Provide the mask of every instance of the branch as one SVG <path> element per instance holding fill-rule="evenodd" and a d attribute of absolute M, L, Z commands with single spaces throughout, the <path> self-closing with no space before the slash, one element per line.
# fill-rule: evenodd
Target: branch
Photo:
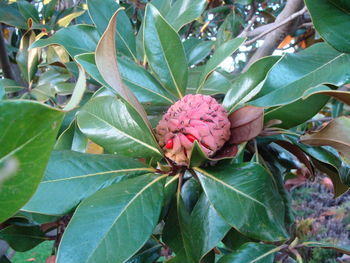
<path fill-rule="evenodd" d="M 11 68 L 11 66 L 8 55 L 6 50 L 5 41 L 3 35 L 2 29 L 2 25 L 0 23 L 0 63 L 4 77 L 7 78 L 14 80 L 15 78 Z"/>
<path fill-rule="evenodd" d="M 271 27 L 264 32 L 257 36 L 256 38 L 259 37 L 258 39 L 265 36 L 265 39 L 263 45 L 257 49 L 257 50 L 250 59 L 247 64 L 243 70 L 243 72 L 247 70 L 252 63 L 261 58 L 265 56 L 271 55 L 276 48 L 285 37 L 287 35 L 291 33 L 295 24 L 290 22 L 300 15 L 299 10 L 303 13 L 307 10 L 302 9 L 303 4 L 303 0 L 288 0 L 285 7 L 282 11 L 277 17 L 275 21 Z M 297 15 L 294 14 L 297 13 Z"/>
<path fill-rule="evenodd" d="M 250 45 L 259 39 L 263 37 L 271 32 L 284 25 L 295 19 L 297 17 L 301 15 L 307 11 L 307 9 L 305 6 L 304 8 L 288 17 L 288 18 L 281 22 L 276 24 L 276 23 L 270 28 L 264 32 L 263 32 L 256 37 L 251 40 L 245 42 L 245 45 Z"/>

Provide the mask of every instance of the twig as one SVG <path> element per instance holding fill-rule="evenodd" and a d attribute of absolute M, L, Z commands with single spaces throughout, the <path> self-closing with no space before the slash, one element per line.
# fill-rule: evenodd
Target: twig
<path fill-rule="evenodd" d="M 248 24 L 244 29 L 237 37 L 243 37 L 247 35 L 247 33 L 252 26 L 255 22 L 257 18 L 256 14 L 248 23 Z"/>
<path fill-rule="evenodd" d="M 307 11 L 307 10 L 306 6 L 299 11 L 293 14 L 283 21 L 279 23 L 276 24 L 269 29 L 264 32 L 260 34 L 256 37 L 251 40 L 245 42 L 246 47 L 247 46 L 252 44 L 258 40 L 259 39 L 265 36 L 271 32 L 284 25 L 295 19 L 297 17 L 303 14 Z"/>

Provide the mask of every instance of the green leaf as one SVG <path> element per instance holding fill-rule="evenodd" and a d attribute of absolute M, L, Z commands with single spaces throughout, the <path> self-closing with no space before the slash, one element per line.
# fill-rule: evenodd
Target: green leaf
<path fill-rule="evenodd" d="M 157 223 L 163 200 L 163 194 L 164 180 L 166 176 L 153 176 L 149 174 L 115 184 L 110 186 L 97 192 L 93 195 L 85 200 L 79 205 L 66 230 L 61 241 L 57 257 L 58 262 L 72 263 L 81 262 L 103 262 L 107 260 L 111 262 L 124 262 L 143 246 L 148 239 Z"/>
<path fill-rule="evenodd" d="M 314 146 L 321 146 L 326 145 L 331 146 L 338 150 L 347 162 L 350 165 L 350 118 L 344 116 L 335 119 L 326 126 L 320 130 L 314 133 L 301 136 L 300 140 L 302 143 Z"/>
<path fill-rule="evenodd" d="M 204 170 L 200 168 L 193 168 L 198 172 L 198 176 L 205 193 L 217 212 L 225 219 L 225 221 L 245 235 L 257 239 L 271 241 L 284 240 L 289 237 L 284 227 L 284 206 L 283 201 L 278 193 L 275 185 L 270 176 L 263 167 L 255 163 L 247 163 L 235 166 L 230 165 L 224 166 L 219 170 L 215 168 L 211 168 Z"/>
<path fill-rule="evenodd" d="M 275 254 L 281 249 L 273 245 L 257 243 L 250 242 L 243 245 L 236 251 L 232 254 L 226 255 L 219 260 L 218 263 L 239 263 L 243 262 L 248 263 L 273 263 Z"/>
<path fill-rule="evenodd" d="M 19 91 L 25 88 L 23 87 L 22 87 L 15 81 L 11 79 L 10 79 L 2 78 L 4 79 L 0 79 L 0 90 L 1 90 L 5 93 L 10 93 Z"/>
<path fill-rule="evenodd" d="M 115 153 L 126 156 L 144 158 L 161 156 L 161 152 L 157 143 L 152 133 L 151 133 L 141 117 L 132 107 L 125 103 L 120 99 L 108 96 L 110 97 L 97 97 L 92 99 L 84 105 L 77 118 L 80 130 L 89 138 L 103 147 L 107 151 L 111 153 Z"/>
<path fill-rule="evenodd" d="M 261 59 L 252 64 L 247 71 L 241 74 L 233 80 L 232 85 L 230 89 L 227 93 L 224 99 L 223 104 L 227 111 L 231 113 L 238 105 L 246 102 L 256 95 L 260 90 L 268 73 L 273 66 L 280 58 L 279 56 L 270 56 Z"/>
<path fill-rule="evenodd" d="M 231 39 L 232 39 L 238 35 L 241 29 L 241 27 L 244 21 L 241 16 L 238 15 L 237 16 L 233 10 L 229 15 L 227 15 L 224 21 L 219 28 L 217 33 L 216 40 L 216 45 L 219 46 Z"/>
<path fill-rule="evenodd" d="M 176 96 L 181 98 L 186 93 L 187 78 L 188 76 L 187 61 L 183 46 L 179 36 L 176 31 L 172 28 L 153 5 L 149 4 L 146 7 L 144 22 L 143 34 L 145 53 L 150 66 L 157 77 L 167 90 Z"/>
<path fill-rule="evenodd" d="M 44 2 L 47 4 L 44 4 L 43 11 L 44 15 L 44 19 L 48 21 L 53 15 L 55 11 L 56 3 L 57 5 L 58 0 L 48 0 Z"/>
<path fill-rule="evenodd" d="M 216 49 L 214 53 L 207 63 L 199 78 L 198 85 L 198 89 L 197 87 L 196 93 L 200 93 L 200 92 L 203 87 L 205 80 L 208 78 L 209 74 L 213 72 L 220 64 L 222 62 L 228 57 L 234 53 L 245 40 L 245 38 L 236 38 L 226 42 Z"/>
<path fill-rule="evenodd" d="M 273 108 L 267 110 L 264 116 L 264 121 L 267 122 L 271 120 L 281 120 L 282 123 L 274 126 L 287 129 L 296 126 L 305 122 L 310 119 L 318 113 L 326 104 L 329 100 L 329 97 L 324 95 L 319 94 L 315 95 L 309 97 L 305 99 L 300 99 L 290 104 Z M 300 114 L 301 111 L 304 114 Z"/>
<path fill-rule="evenodd" d="M 51 45 L 62 45 L 72 58 L 73 57 L 79 54 L 91 52 L 95 51 L 97 43 L 99 39 L 99 35 L 95 27 L 90 25 L 74 25 L 64 28 L 63 28 L 58 31 L 52 36 L 48 38 L 44 39 L 40 39 L 32 44 L 31 48 L 39 47 L 43 47 Z"/>
<path fill-rule="evenodd" d="M 188 65 L 191 66 L 197 64 L 207 57 L 211 52 L 211 49 L 213 45 L 213 41 L 204 41 L 200 39 L 194 38 L 189 38 L 183 43 L 186 55 L 188 61 Z"/>
<path fill-rule="evenodd" d="M 250 102 L 251 105 L 266 107 L 279 106 L 292 103 L 303 97 L 304 92 L 313 87 L 326 83 L 341 86 L 349 81 L 349 71 L 347 65 L 350 61 L 350 55 L 339 52 L 333 49 L 325 43 L 316 44 L 301 52 L 294 54 L 287 54 L 280 62 L 275 65 L 269 73 L 266 81 L 256 99 Z"/>
<path fill-rule="evenodd" d="M 350 53 L 350 33 L 348 29 L 350 25 L 350 7 L 346 1 L 332 0 L 320 0 L 316 2 L 312 0 L 305 0 L 305 4 L 306 4 L 311 16 L 313 24 L 316 29 L 321 36 L 326 41 L 336 49 L 342 52 Z"/>
<path fill-rule="evenodd" d="M 10 246 L 10 247 L 16 251 L 23 252 L 29 250 L 33 248 L 42 242 L 50 239 L 44 235 L 46 234 L 40 229 L 40 226 L 23 226 L 12 225 L 0 230 L 0 239 L 5 240 Z"/>
<path fill-rule="evenodd" d="M 191 22 L 197 18 L 201 16 L 207 5 L 207 0 L 177 0 L 174 5 L 170 8 L 165 18 L 173 28 L 177 31 L 178 31 L 185 25 Z"/>
<path fill-rule="evenodd" d="M 28 28 L 27 21 L 22 15 L 19 11 L 16 3 L 8 4 L 4 2 L 0 2 L 0 22 L 9 25 L 23 29 L 27 29 Z"/>
<path fill-rule="evenodd" d="M 160 256 L 162 246 L 154 240 L 152 239 L 150 239 L 143 247 L 138 253 L 125 263 L 152 263 L 156 261 Z"/>
<path fill-rule="evenodd" d="M 120 11 L 117 19 L 116 28 L 116 35 L 115 44 L 117 48 L 117 52 L 121 52 L 125 55 L 130 57 L 136 61 L 136 41 L 133 28 L 131 23 L 128 17 L 124 11 Z M 113 0 L 106 0 L 102 1 L 98 0 L 87 0 L 88 10 L 92 20 L 93 20 L 99 33 L 102 35 L 106 29 L 110 20 L 115 12 L 121 7 Z"/>
<path fill-rule="evenodd" d="M 22 0 L 16 2 L 19 10 L 22 15 L 26 20 L 27 21 L 31 18 L 34 22 L 39 23 L 40 23 L 39 13 L 38 12 L 34 5 L 26 1 Z"/>
<path fill-rule="evenodd" d="M 132 92 L 131 92 L 129 88 L 125 86 L 123 82 L 118 68 L 117 57 L 116 51 L 114 47 L 116 30 L 116 20 L 119 13 L 122 9 L 120 8 L 115 12 L 110 21 L 101 39 L 96 48 L 96 65 L 100 73 L 106 82 L 125 100 L 133 107 L 135 108 L 143 119 L 143 120 L 147 125 L 150 130 L 151 125 L 148 120 L 147 115 L 144 109 Z"/>
<path fill-rule="evenodd" d="M 221 241 L 230 228 L 230 227 L 217 213 L 209 202 L 206 196 L 203 193 L 190 214 L 186 209 L 182 198 L 177 201 L 176 207 L 170 207 L 170 213 L 164 229 L 164 240 L 175 252 L 178 260 L 182 259 L 182 262 L 194 263 L 199 262 L 213 248 Z"/>
<path fill-rule="evenodd" d="M 349 175 L 347 168 L 348 167 L 342 160 L 337 151 L 332 148 L 328 146 L 314 147 L 303 144 L 299 142 L 299 138 L 294 137 L 289 135 L 288 138 L 292 143 L 296 145 L 312 158 L 313 162 L 317 168 L 328 175 L 332 180 L 334 187 L 334 193 L 336 197 L 344 193 L 349 189 L 350 183 L 350 179 Z"/>
<path fill-rule="evenodd" d="M 118 66 L 123 81 L 135 95 L 142 104 L 151 105 L 161 105 L 170 106 L 173 102 L 173 96 L 169 94 L 149 72 L 142 67 L 131 61 L 120 57 L 118 57 Z M 95 64 L 95 60 L 94 53 L 86 53 L 75 57 L 76 60 L 84 67 L 88 74 L 103 85 L 105 86 L 109 86 L 103 79 L 98 70 Z"/>
<path fill-rule="evenodd" d="M 11 216 L 29 200 L 34 193 L 42 177 L 59 128 L 63 117 L 63 113 L 54 109 L 35 102 L 21 100 L 23 101 L 0 101 L 0 108 L 1 113 L 0 122 L 0 129 L 1 133 L 0 144 L 0 167 L 5 165 L 8 161 L 13 160 L 18 168 L 16 173 L 4 181 L 1 186 L 0 199 L 0 223 Z"/>
<path fill-rule="evenodd" d="M 134 176 L 145 174 L 153 171 L 153 169 L 135 160 L 123 157 L 118 157 L 114 155 L 98 155 L 74 152 L 72 151 L 54 151 L 51 156 L 44 178 L 40 184 L 38 190 L 30 201 L 26 204 L 22 210 L 32 212 L 53 215 L 63 215 L 69 212 L 79 204 L 83 200 L 102 188 L 108 187 L 110 185 Z"/>
<path fill-rule="evenodd" d="M 67 129 L 62 132 L 56 142 L 54 149 L 57 150 L 71 150 L 79 152 L 86 152 L 87 147 L 88 145 L 88 141 L 87 137 L 82 134 L 77 125 L 77 123 L 75 119 L 69 126 Z"/>

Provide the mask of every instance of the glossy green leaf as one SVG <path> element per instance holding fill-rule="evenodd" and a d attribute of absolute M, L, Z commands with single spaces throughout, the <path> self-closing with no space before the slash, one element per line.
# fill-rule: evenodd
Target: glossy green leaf
<path fill-rule="evenodd" d="M 165 18 L 173 28 L 177 31 L 179 31 L 183 26 L 201 16 L 207 5 L 207 0 L 177 0 L 174 4 L 169 10 Z"/>
<path fill-rule="evenodd" d="M 71 151 L 54 151 L 51 156 L 44 178 L 40 184 L 38 190 L 30 201 L 24 206 L 23 211 L 54 215 L 63 215 L 69 212 L 83 200 L 102 188 L 108 187 L 110 185 L 134 176 L 151 172 L 154 170 L 135 160 L 123 157 L 118 157 L 114 155 L 99 155 L 82 153 Z"/>
<path fill-rule="evenodd" d="M 173 102 L 172 97 L 147 70 L 133 62 L 124 58 L 118 57 L 118 65 L 123 82 L 128 86 L 142 104 L 151 105 L 165 105 L 170 106 Z M 99 82 L 105 86 L 109 85 L 104 81 L 97 68 L 95 64 L 95 60 L 94 53 L 88 53 L 86 54 L 82 54 L 74 58 L 85 68 L 85 69 L 89 75 Z"/>
<path fill-rule="evenodd" d="M 0 239 L 5 240 L 10 246 L 10 247 L 16 251 L 23 252 L 29 250 L 33 248 L 42 242 L 50 239 L 44 235 L 46 234 L 40 229 L 40 226 L 23 226 L 12 225 L 0 230 Z"/>
<path fill-rule="evenodd" d="M 112 185 L 99 191 L 90 197 L 86 199 L 79 205 L 66 230 L 61 241 L 57 257 L 58 262 L 72 263 L 81 262 L 103 262 L 107 259 L 111 262 L 124 262 L 128 259 L 143 246 L 148 239 L 157 223 L 163 200 L 163 187 L 165 176 L 154 176 L 149 174 Z"/>
<path fill-rule="evenodd" d="M 166 89 L 177 97 L 181 97 L 185 94 L 188 74 L 187 61 L 183 46 L 179 36 L 176 32 L 161 15 L 157 9 L 149 3 L 146 8 L 144 22 L 143 34 L 145 53 L 147 57 L 147 60 L 151 68 L 157 77 Z"/>
<path fill-rule="evenodd" d="M 237 250 L 234 253 L 226 255 L 219 260 L 218 263 L 243 263 L 241 262 L 250 263 L 273 263 L 275 254 L 281 249 L 273 245 L 264 244 L 260 243 L 254 243 L 250 242 L 243 245 Z"/>
<path fill-rule="evenodd" d="M 350 25 L 350 7 L 344 0 L 344 2 L 337 0 L 318 0 L 317 2 L 312 0 L 305 0 L 305 3 L 311 16 L 313 24 L 315 28 L 325 41 L 326 41 L 336 49 L 342 52 L 350 53 L 350 33 L 348 29 Z"/>
<path fill-rule="evenodd" d="M 213 248 L 221 241 L 230 228 L 230 227 L 217 213 L 209 202 L 205 195 L 202 195 L 190 214 L 186 209 L 182 197 L 176 206 L 170 208 L 170 214 L 166 223 L 164 231 L 164 241 L 175 251 L 178 260 L 182 259 L 182 262 L 192 263 L 197 263 Z"/>
<path fill-rule="evenodd" d="M 70 56 L 74 57 L 79 54 L 91 52 L 95 51 L 96 46 L 99 39 L 99 35 L 95 27 L 90 25 L 74 25 L 64 28 L 63 28 L 58 31 L 52 36 L 48 38 L 44 39 L 40 39 L 33 43 L 31 48 L 40 47 L 44 47 L 49 45 L 53 45 L 55 44 L 63 46 Z"/>
<path fill-rule="evenodd" d="M 281 58 L 278 56 L 270 56 L 261 59 L 252 64 L 247 71 L 241 74 L 233 80 L 232 85 L 226 95 L 223 102 L 223 106 L 227 109 L 228 112 L 232 112 L 239 104 L 243 104 L 249 100 L 259 92 L 261 88 L 268 73 L 273 65 Z"/>
<path fill-rule="evenodd" d="M 313 95 L 306 99 L 300 99 L 292 103 L 282 106 L 272 108 L 265 113 L 264 117 L 264 121 L 267 122 L 271 120 L 280 120 L 283 122 L 275 127 L 288 128 L 294 127 L 305 122 L 310 119 L 318 113 L 326 104 L 329 100 L 329 97 L 324 95 L 319 94 L 317 95 Z M 300 114 L 301 111 L 304 114 Z"/>
<path fill-rule="evenodd" d="M 267 171 L 261 166 L 255 163 L 247 163 L 235 166 L 230 165 L 224 166 L 219 170 L 215 168 L 204 169 L 198 168 L 193 168 L 198 172 L 198 176 L 205 193 L 217 212 L 225 219 L 225 221 L 245 235 L 257 239 L 272 241 L 282 240 L 287 239 L 288 235 L 284 227 L 284 206 L 283 201 L 278 193 L 275 185 Z M 227 201 L 222 202 L 223 199 Z"/>
<path fill-rule="evenodd" d="M 28 28 L 27 23 L 27 21 L 22 15 L 19 11 L 16 3 L 9 4 L 4 2 L 0 2 L 0 22 L 9 25 L 17 27 L 22 29 L 26 29 Z"/>
<path fill-rule="evenodd" d="M 115 48 L 116 22 L 117 16 L 122 10 L 120 7 L 114 14 L 111 19 L 96 48 L 96 53 L 95 57 L 96 61 L 96 65 L 100 73 L 106 82 L 125 100 L 133 107 L 135 108 L 143 119 L 143 120 L 150 129 L 151 126 L 148 120 L 147 115 L 144 109 L 135 96 L 130 90 L 122 81 L 118 66 L 117 60 L 117 56 Z"/>
<path fill-rule="evenodd" d="M 125 103 L 120 99 L 113 97 L 97 97 L 91 100 L 79 111 L 77 119 L 80 130 L 90 139 L 103 147 L 108 152 L 126 156 L 145 158 L 152 157 L 159 157 L 161 154 L 159 147 L 152 133 L 151 133 L 141 117 L 132 107 Z"/>
<path fill-rule="evenodd" d="M 11 216 L 29 200 L 34 193 L 38 185 L 42 178 L 51 151 L 53 147 L 56 135 L 63 117 L 63 113 L 54 109 L 38 103 L 22 100 L 24 101 L 0 101 L 0 108 L 1 115 L 0 120 L 0 127 L 1 135 L 0 142 L 1 146 L 0 151 L 0 166 L 4 166 L 7 161 L 13 160 L 18 167 L 18 171 L 12 176 L 6 179 L 1 185 L 0 200 L 0 223 Z"/>
<path fill-rule="evenodd" d="M 186 55 L 188 61 L 188 65 L 191 66 L 196 64 L 200 62 L 204 59 L 211 53 L 211 49 L 213 45 L 213 41 L 205 41 L 195 38 L 189 38 L 191 39 L 187 39 L 184 43 L 183 42 Z"/>
<path fill-rule="evenodd" d="M 117 48 L 117 52 L 120 52 L 127 56 L 132 57 L 136 62 L 136 42 L 133 28 L 131 23 L 128 17 L 124 11 L 120 11 L 117 19 L 116 28 L 116 36 L 115 43 Z M 106 29 L 110 20 L 115 12 L 121 7 L 113 0 L 106 0 L 102 1 L 98 0 L 87 0 L 88 10 L 91 17 L 96 26 L 98 32 L 102 35 Z"/>
<path fill-rule="evenodd" d="M 333 49 L 325 43 L 316 44 L 301 52 L 294 54 L 288 54 L 278 63 L 272 68 L 268 75 L 267 79 L 258 95 L 257 99 L 253 100 L 250 104 L 255 106 L 268 107 L 285 105 L 294 102 L 303 97 L 304 92 L 309 89 L 325 83 L 341 86 L 349 81 L 349 71 L 347 65 L 350 61 L 350 55 L 339 52 Z"/>
<path fill-rule="evenodd" d="M 209 74 L 213 72 L 220 64 L 222 62 L 228 57 L 234 53 L 245 40 L 245 38 L 236 38 L 226 42 L 216 49 L 214 53 L 207 63 L 202 72 L 199 78 L 198 85 L 198 89 L 197 87 L 196 93 L 200 93 L 200 92 L 203 87 L 205 80 L 208 78 Z"/>
<path fill-rule="evenodd" d="M 86 152 L 86 150 L 88 145 L 88 141 L 87 137 L 82 134 L 77 125 L 76 120 L 74 120 L 69 126 L 67 129 L 62 132 L 56 142 L 54 149 L 57 150 L 70 150 L 80 152 Z"/>
<path fill-rule="evenodd" d="M 208 78 L 200 92 L 202 94 L 208 95 L 225 94 L 227 93 L 231 86 L 231 82 L 222 72 L 218 71 L 214 71 Z M 186 91 L 189 94 L 195 94 L 196 90 L 198 86 L 197 86 L 200 75 L 201 74 L 202 66 L 198 67 L 192 68 L 189 71 L 189 76 L 188 83 Z"/>

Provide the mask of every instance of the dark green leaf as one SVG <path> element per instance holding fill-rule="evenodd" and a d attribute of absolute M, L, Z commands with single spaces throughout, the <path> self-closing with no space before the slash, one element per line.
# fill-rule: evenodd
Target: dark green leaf
<path fill-rule="evenodd" d="M 196 93 L 200 93 L 204 85 L 204 83 L 208 77 L 210 73 L 212 73 L 220 64 L 222 62 L 239 48 L 239 47 L 245 40 L 245 38 L 236 38 L 226 42 L 216 49 L 214 53 L 207 63 L 206 64 L 199 78 L 198 85 L 198 89 L 197 87 Z"/>
<path fill-rule="evenodd" d="M 33 248 L 42 242 L 49 239 L 45 235 L 45 233 L 41 230 L 39 226 L 22 226 L 12 225 L 0 230 L 0 239 L 4 240 L 16 251 L 23 252 L 29 250 Z"/>
<path fill-rule="evenodd" d="M 350 55 L 339 52 L 333 49 L 325 43 L 316 44 L 301 52 L 294 54 L 288 54 L 278 63 L 272 68 L 268 75 L 267 79 L 258 95 L 258 98 L 249 103 L 252 105 L 266 107 L 279 106 L 288 104 L 294 102 L 303 97 L 303 94 L 309 89 L 325 83 L 341 86 L 349 81 L 349 71 L 347 65 L 350 61 Z"/>
<path fill-rule="evenodd" d="M 69 55 L 73 57 L 79 54 L 90 52 L 94 52 L 96 48 L 97 43 L 99 39 L 99 35 L 95 27 L 90 25 L 74 25 L 69 27 L 63 28 L 58 31 L 52 36 L 48 38 L 44 39 L 40 39 L 33 43 L 31 48 L 38 47 L 44 47 L 49 45 L 53 45 L 55 44 L 63 46 L 69 54 Z"/>
<path fill-rule="evenodd" d="M 177 0 L 173 6 L 172 5 L 166 16 L 166 19 L 173 28 L 177 31 L 179 31 L 183 26 L 199 17 L 205 9 L 207 5 L 207 0 Z"/>
<path fill-rule="evenodd" d="M 38 185 L 42 178 L 51 151 L 53 147 L 56 135 L 63 117 L 63 113 L 54 109 L 38 103 L 23 100 L 21 101 L 0 101 L 0 108 L 1 115 L 0 120 L 0 129 L 1 133 L 0 144 L 0 167 L 5 165 L 9 162 L 13 162 L 17 168 L 15 174 L 4 180 L 1 185 L 0 202 L 0 223 L 11 216 L 29 200 L 34 193 Z"/>
<path fill-rule="evenodd" d="M 282 200 L 271 177 L 264 168 L 255 163 L 247 163 L 235 166 L 230 165 L 224 166 L 219 170 L 215 168 L 204 169 L 194 168 L 197 172 L 205 193 L 210 201 L 218 212 L 225 220 L 225 221 L 245 235 L 257 239 L 273 241 L 286 239 L 288 235 L 284 227 L 284 205 Z"/>
<path fill-rule="evenodd" d="M 4 2 L 0 2 L 0 22 L 9 25 L 17 27 L 22 29 L 26 29 L 28 28 L 27 24 L 27 20 L 23 17 L 19 11 L 16 3 L 8 4 Z"/>
<path fill-rule="evenodd" d="M 54 149 L 57 150 L 71 150 L 79 152 L 86 152 L 88 141 L 87 137 L 82 134 L 77 125 L 76 120 L 74 120 L 67 129 L 63 132 L 62 133 L 57 140 Z"/>
<path fill-rule="evenodd" d="M 249 100 L 259 92 L 266 77 L 271 68 L 281 57 L 275 56 L 270 56 L 261 59 L 252 64 L 246 72 L 241 74 L 233 80 L 232 85 L 230 89 L 227 93 L 225 97 L 223 102 L 223 106 L 227 109 L 228 112 L 232 112 L 238 105 L 246 102 Z"/>
<path fill-rule="evenodd" d="M 23 1 L 17 1 L 17 5 L 19 10 L 23 17 L 27 20 L 30 18 L 35 22 L 38 23 L 40 22 L 39 14 L 37 10 L 34 5 L 26 1 L 22 0 Z"/>
<path fill-rule="evenodd" d="M 86 199 L 79 205 L 64 234 L 60 245 L 57 257 L 59 262 L 71 263 L 82 262 L 90 263 L 95 262 L 103 262 L 107 259 L 111 262 L 124 262 L 143 246 L 148 239 L 157 223 L 163 200 L 163 184 L 165 176 L 153 176 L 150 174 L 142 176 L 112 185 L 99 191 L 90 197 Z"/>
<path fill-rule="evenodd" d="M 182 97 L 185 94 L 188 74 L 187 61 L 183 46 L 179 36 L 176 32 L 167 22 L 153 5 L 148 4 L 146 8 L 144 29 L 143 27 L 145 53 L 150 66 L 157 77 L 168 91 L 178 97 Z"/>
<path fill-rule="evenodd" d="M 272 245 L 257 243 L 248 243 L 241 246 L 238 250 L 231 254 L 225 256 L 220 259 L 217 263 L 243 263 L 241 262 L 248 263 L 274 263 L 274 255 L 280 250 L 277 246 Z"/>
<path fill-rule="evenodd" d="M 62 215 L 68 212 L 76 206 L 83 200 L 93 194 L 100 189 L 108 186 L 114 183 L 124 180 L 129 177 L 148 173 L 154 170 L 135 160 L 122 157 L 118 157 L 114 155 L 101 155 L 87 154 L 70 151 L 54 151 L 49 162 L 44 178 L 40 184 L 38 190 L 30 201 L 24 206 L 23 210 L 31 212 L 53 215 Z"/>
<path fill-rule="evenodd" d="M 136 110 L 118 98 L 108 96 L 110 97 L 97 97 L 90 100 L 80 111 L 77 118 L 79 128 L 86 136 L 100 145 L 108 152 L 126 156 L 145 158 L 152 157 L 158 157 L 162 155 L 157 142 L 140 115 Z"/>
<path fill-rule="evenodd" d="M 213 45 L 213 41 L 205 41 L 195 38 L 189 38 L 191 39 L 187 39 L 184 43 L 184 47 L 186 54 L 187 59 L 188 61 L 188 65 L 191 66 L 196 64 L 200 62 L 204 59 L 211 53 L 211 49 Z"/>
<path fill-rule="evenodd" d="M 342 52 L 350 53 L 350 33 L 348 29 L 350 25 L 350 8 L 349 4 L 345 1 L 333 0 L 320 0 L 316 1 L 310 0 L 304 0 L 309 12 L 310 12 L 313 24 L 316 29 L 321 36 L 326 41 L 336 49 Z"/>
<path fill-rule="evenodd" d="M 131 23 L 128 17 L 124 11 L 120 11 L 117 19 L 116 28 L 116 37 L 115 44 L 116 42 L 117 52 L 123 53 L 123 54 L 132 58 L 136 61 L 136 42 L 133 28 Z M 110 20 L 114 13 L 121 7 L 113 0 L 106 0 L 102 1 L 98 0 L 87 0 L 88 10 L 90 15 L 96 26 L 98 32 L 102 35 L 106 29 Z"/>

